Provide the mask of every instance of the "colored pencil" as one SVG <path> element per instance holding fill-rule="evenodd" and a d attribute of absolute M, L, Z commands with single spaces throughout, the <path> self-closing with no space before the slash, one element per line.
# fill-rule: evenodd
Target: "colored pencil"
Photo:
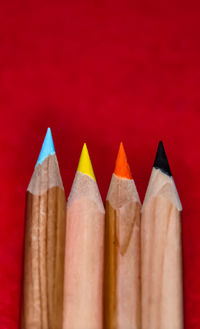
<path fill-rule="evenodd" d="M 67 205 L 67 218 L 66 241 L 65 264 L 64 289 L 64 316 L 63 329 L 103 329 L 102 305 L 103 275 L 103 253 L 104 231 L 104 220 L 105 212 L 99 192 L 86 145 L 84 143 L 79 163 Z"/>
<path fill-rule="evenodd" d="M 142 267 L 141 271 L 142 285 L 142 329 L 182 329 L 183 327 L 182 266 L 181 235 L 181 213 L 182 207 L 171 172 L 162 142 L 160 142 L 158 146 L 157 152 L 150 180 L 142 208 L 141 225 L 141 253 Z"/>
<path fill-rule="evenodd" d="M 140 278 L 140 212 L 141 206 L 138 194 L 127 160 L 123 145 L 121 142 L 118 154 L 107 197 L 106 206 L 105 243 L 105 259 L 104 282 L 104 329 L 140 329 L 140 305 L 141 301 Z"/>
<path fill-rule="evenodd" d="M 27 191 L 26 206 L 25 231 L 24 256 L 23 286 L 22 297 L 20 329 L 62 329 L 63 299 L 64 263 L 65 226 L 66 218 L 66 202 L 64 190 L 61 178 L 50 129 L 48 128 L 46 136 Z"/>

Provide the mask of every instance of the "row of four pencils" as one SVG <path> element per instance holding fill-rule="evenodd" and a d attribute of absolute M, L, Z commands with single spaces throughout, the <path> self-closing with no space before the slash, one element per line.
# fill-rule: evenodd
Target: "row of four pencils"
<path fill-rule="evenodd" d="M 86 145 L 84 144 L 79 163 L 67 205 L 67 216 L 66 212 L 66 200 L 50 129 L 48 129 L 37 163 L 27 191 L 26 208 L 23 279 L 20 321 L 20 329 L 183 329 L 182 282 L 181 239 L 181 205 L 162 143 L 160 141 L 145 199 L 141 211 L 141 204 L 122 143 L 120 146 L 106 201 L 106 212 L 103 205 L 94 174 Z"/>

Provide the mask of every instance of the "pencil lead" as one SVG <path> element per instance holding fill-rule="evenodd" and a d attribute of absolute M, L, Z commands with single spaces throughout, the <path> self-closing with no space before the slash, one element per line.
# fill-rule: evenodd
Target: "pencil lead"
<path fill-rule="evenodd" d="M 53 142 L 52 134 L 51 133 L 51 129 L 49 128 L 48 127 L 47 131 L 42 147 L 40 153 L 35 167 L 37 167 L 37 165 L 42 163 L 49 155 L 51 155 L 55 154 L 55 150 Z"/>
<path fill-rule="evenodd" d="M 115 165 L 115 169 L 114 172 L 116 176 L 129 179 L 132 179 L 132 176 L 130 168 L 128 163 L 127 158 L 124 147 L 122 141 L 120 144 L 118 153 Z"/>
<path fill-rule="evenodd" d="M 87 143 L 84 143 L 81 154 L 77 170 L 78 171 L 89 176 L 95 180 L 96 182 L 96 180 L 93 169 L 86 144 Z"/>
<path fill-rule="evenodd" d="M 173 176 L 172 175 L 169 165 L 167 157 L 165 151 L 162 141 L 160 141 L 158 145 L 157 151 L 155 159 L 154 164 L 153 166 L 157 169 L 159 169 L 163 172 L 169 176 Z"/>

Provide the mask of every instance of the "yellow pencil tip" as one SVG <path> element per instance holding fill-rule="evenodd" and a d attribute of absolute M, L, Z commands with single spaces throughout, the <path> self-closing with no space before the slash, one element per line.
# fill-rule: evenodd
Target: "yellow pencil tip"
<path fill-rule="evenodd" d="M 93 169 L 89 155 L 86 143 L 84 143 L 81 154 L 77 170 L 78 171 L 84 174 L 86 174 L 92 178 L 96 181 L 96 180 Z"/>

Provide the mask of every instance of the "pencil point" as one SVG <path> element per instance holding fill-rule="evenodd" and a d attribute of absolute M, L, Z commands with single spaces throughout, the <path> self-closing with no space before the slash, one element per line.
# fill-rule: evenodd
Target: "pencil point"
<path fill-rule="evenodd" d="M 93 169 L 89 155 L 88 150 L 86 144 L 87 143 L 84 143 L 81 154 L 77 170 L 78 171 L 89 176 L 95 180 L 96 180 Z"/>
<path fill-rule="evenodd" d="M 172 176 L 168 161 L 165 151 L 162 141 L 160 141 L 158 145 L 157 151 L 155 159 L 154 164 L 153 166 L 157 169 L 159 169 L 163 172 L 169 176 Z"/>
<path fill-rule="evenodd" d="M 55 150 L 53 142 L 52 134 L 51 133 L 51 129 L 49 128 L 48 127 L 47 131 L 42 147 L 37 161 L 36 166 L 37 168 L 37 165 L 42 163 L 49 155 L 55 154 Z"/>
<path fill-rule="evenodd" d="M 115 169 L 114 172 L 116 176 L 129 179 L 132 179 L 132 176 L 130 168 L 128 163 L 126 154 L 124 148 L 122 141 L 120 144 L 118 153 L 115 165 Z"/>

